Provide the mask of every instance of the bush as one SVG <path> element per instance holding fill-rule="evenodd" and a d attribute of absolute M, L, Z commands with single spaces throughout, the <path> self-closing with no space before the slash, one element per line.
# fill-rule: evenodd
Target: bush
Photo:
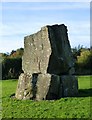
<path fill-rule="evenodd" d="M 22 71 L 22 59 L 20 58 L 5 58 L 2 62 L 2 79 L 17 79 L 20 74 Z"/>
<path fill-rule="evenodd" d="M 77 58 L 75 66 L 76 70 L 76 74 L 80 74 L 78 75 L 85 74 L 92 74 L 91 72 L 92 66 L 92 62 L 91 64 L 92 58 L 92 50 L 88 49 L 81 49 L 80 56 L 77 56 Z"/>

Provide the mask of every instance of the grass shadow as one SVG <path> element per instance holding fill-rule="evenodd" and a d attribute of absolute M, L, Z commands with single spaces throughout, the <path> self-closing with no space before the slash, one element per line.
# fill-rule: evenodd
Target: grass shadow
<path fill-rule="evenodd" d="M 79 89 L 79 92 L 77 97 L 92 97 L 92 88 L 88 89 Z"/>

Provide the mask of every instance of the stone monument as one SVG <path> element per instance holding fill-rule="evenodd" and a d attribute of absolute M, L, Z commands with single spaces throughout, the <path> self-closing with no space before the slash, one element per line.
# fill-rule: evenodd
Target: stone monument
<path fill-rule="evenodd" d="M 17 88 L 15 96 L 18 99 L 24 99 L 43 100 L 48 100 L 59 99 L 63 97 L 67 97 L 74 96 L 78 93 L 78 83 L 77 79 L 74 75 L 75 72 L 74 67 L 74 61 L 71 50 L 70 44 L 68 38 L 67 28 L 64 24 L 58 25 L 57 24 L 55 25 L 42 27 L 41 30 L 36 33 L 29 36 L 26 36 L 24 39 L 24 52 L 22 60 L 22 68 L 24 72 L 25 73 L 21 73 L 21 75 L 19 77 Z"/>

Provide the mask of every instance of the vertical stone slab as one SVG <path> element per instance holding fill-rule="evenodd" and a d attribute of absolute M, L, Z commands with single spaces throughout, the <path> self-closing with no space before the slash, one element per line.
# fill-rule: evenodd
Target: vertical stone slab
<path fill-rule="evenodd" d="M 52 53 L 49 61 L 48 72 L 48 73 L 53 74 L 61 75 L 63 74 L 67 74 L 69 73 L 69 69 L 71 69 L 74 65 L 74 61 L 71 50 L 70 44 L 68 38 L 67 28 L 63 23 L 62 25 L 58 25 L 48 26 L 49 38 L 49 39 L 51 43 Z M 73 70 L 72 72 L 74 72 Z"/>
<path fill-rule="evenodd" d="M 61 75 L 61 79 L 63 87 L 63 96 L 65 97 L 76 96 L 78 93 L 78 82 L 76 77 L 72 75 L 63 75 L 62 77 Z"/>
<path fill-rule="evenodd" d="M 36 100 L 46 100 L 46 97 L 49 90 L 51 79 L 51 75 L 49 74 L 39 74 L 38 77 L 36 86 L 37 86 Z"/>
<path fill-rule="evenodd" d="M 32 88 L 32 77 L 33 76 L 29 75 L 22 73 L 19 77 L 18 83 L 15 96 L 17 99 L 29 99 L 33 97 Z"/>
<path fill-rule="evenodd" d="M 46 99 L 51 100 L 60 98 L 59 97 L 59 92 L 60 88 L 59 90 L 60 86 L 60 76 L 56 75 L 51 75 L 51 80 L 49 88 L 48 93 L 46 97 Z M 62 90 L 61 89 L 61 91 L 62 91 Z"/>
<path fill-rule="evenodd" d="M 60 91 L 59 87 L 60 89 L 60 76 L 47 74 L 39 74 L 37 80 L 37 84 L 36 85 L 37 87 L 36 100 L 47 100 L 45 99 L 49 100 L 58 99 L 59 97 L 59 92 L 60 94 L 59 89 Z"/>
<path fill-rule="evenodd" d="M 24 44 L 24 52 L 22 66 L 24 72 L 32 74 L 33 73 L 45 73 L 45 74 L 47 73 L 47 69 L 50 55 L 51 55 L 51 47 L 48 34 L 48 28 L 46 27 L 44 27 L 41 29 L 42 30 L 30 36 L 25 37 Z"/>

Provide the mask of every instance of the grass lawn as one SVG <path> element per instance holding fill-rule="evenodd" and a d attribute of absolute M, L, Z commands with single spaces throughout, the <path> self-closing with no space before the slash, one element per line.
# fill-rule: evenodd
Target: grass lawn
<path fill-rule="evenodd" d="M 92 86 L 90 86 L 90 81 L 92 80 L 92 76 L 78 76 L 79 92 L 78 96 L 74 97 L 61 98 L 61 99 L 53 101 L 40 101 L 24 100 L 17 100 L 10 97 L 11 95 L 15 93 L 17 84 L 17 80 L 6 80 L 2 81 L 2 118 L 87 118 L 91 117 L 90 106 L 90 99 L 92 99 Z M 1 80 L 0 83 L 1 85 Z"/>

